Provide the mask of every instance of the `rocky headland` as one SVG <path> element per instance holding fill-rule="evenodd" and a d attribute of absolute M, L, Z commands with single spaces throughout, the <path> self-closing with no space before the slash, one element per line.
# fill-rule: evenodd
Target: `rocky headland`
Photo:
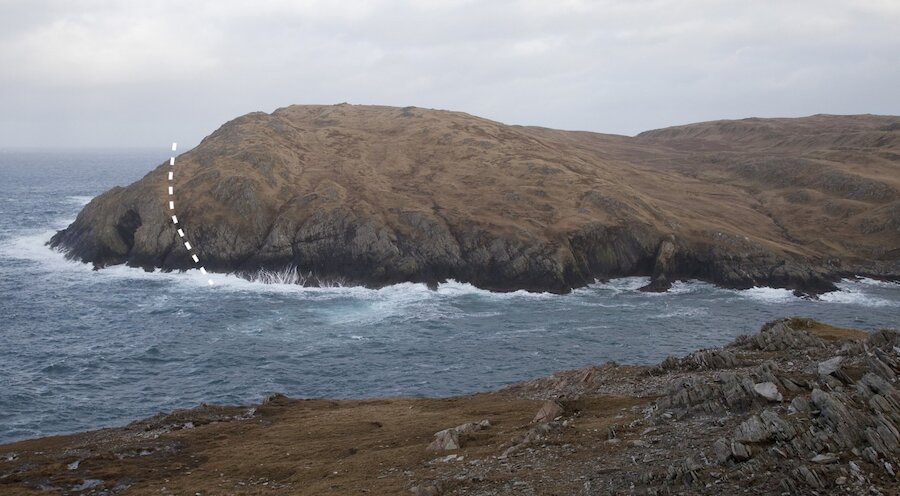
<path fill-rule="evenodd" d="M 900 333 L 889 330 L 867 333 L 794 317 L 769 323 L 756 334 L 740 337 L 725 347 L 698 351 L 651 366 L 605 364 L 512 385 L 500 391 L 448 398 L 391 398 L 368 400 L 297 400 L 274 394 L 254 407 L 201 406 L 194 409 L 165 413 L 118 428 L 0 445 L 0 493 L 12 495 L 48 494 L 145 495 L 281 494 L 441 496 L 663 494 L 709 494 L 900 495 Z"/>
<path fill-rule="evenodd" d="M 891 279 L 900 278 L 900 117 L 871 115 L 717 121 L 644 132 L 634 137 L 506 125 L 457 112 L 344 104 L 332 106 L 290 106 L 271 113 L 252 113 L 228 122 L 178 159 L 174 178 L 176 211 L 207 270 L 252 276 L 271 273 L 298 284 L 357 284 L 375 287 L 405 281 L 432 283 L 453 279 L 488 289 L 564 292 L 595 281 L 621 276 L 653 276 L 647 290 L 664 291 L 677 279 L 700 279 L 733 289 L 767 285 L 813 294 L 833 289 L 836 279 L 854 275 Z M 105 192 L 87 205 L 70 226 L 49 242 L 75 259 L 103 267 L 119 263 L 147 269 L 180 270 L 196 267 L 170 220 L 166 162 L 133 184 Z"/>

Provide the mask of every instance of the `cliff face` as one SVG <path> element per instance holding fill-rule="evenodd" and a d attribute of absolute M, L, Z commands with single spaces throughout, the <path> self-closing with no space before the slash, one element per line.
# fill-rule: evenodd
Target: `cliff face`
<path fill-rule="evenodd" d="M 270 114 L 252 113 L 228 122 L 192 150 L 178 157 L 175 168 L 176 211 L 193 244 L 210 271 L 246 273 L 295 267 L 308 283 L 328 281 L 376 286 L 405 281 L 434 283 L 450 278 L 495 290 L 523 289 L 562 292 L 602 278 L 630 275 L 653 275 L 652 290 L 664 290 L 678 278 L 698 278 L 729 287 L 771 285 L 813 292 L 828 290 L 837 277 L 854 273 L 893 278 L 900 276 L 900 118 L 875 116 L 817 116 L 800 119 L 754 119 L 714 122 L 652 131 L 633 137 L 510 126 L 460 113 L 409 108 L 338 105 L 285 107 Z M 73 224 L 53 237 L 51 245 L 98 267 L 123 263 L 144 268 L 185 269 L 195 266 L 170 221 L 166 162 L 132 185 L 107 191 L 85 207 Z"/>

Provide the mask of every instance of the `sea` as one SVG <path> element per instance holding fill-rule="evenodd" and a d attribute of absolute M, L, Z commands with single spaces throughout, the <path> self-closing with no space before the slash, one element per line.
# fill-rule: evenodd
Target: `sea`
<path fill-rule="evenodd" d="M 813 301 L 793 296 L 789 291 L 762 287 L 741 291 L 721 289 L 702 282 L 679 283 L 667 294 L 646 294 L 636 290 L 648 281 L 643 278 L 627 278 L 597 283 L 565 295 L 520 292 L 494 293 L 452 281 L 431 290 L 420 284 L 400 284 L 376 290 L 357 287 L 306 288 L 288 284 L 272 284 L 212 273 L 213 286 L 197 271 L 172 273 L 117 267 L 96 271 L 87 265 L 71 261 L 45 245 L 54 232 L 67 226 L 91 198 L 116 185 L 128 185 L 170 157 L 168 146 L 150 150 L 0 150 L 0 400 L 0 442 L 114 426 L 159 413 L 201 404 L 249 404 L 277 391 L 293 397 L 364 398 L 386 396 L 447 396 L 488 390 L 561 370 L 596 365 L 612 360 L 620 363 L 649 364 L 701 348 L 724 345 L 739 335 L 754 332 L 767 321 L 787 316 L 808 316 L 838 325 L 870 330 L 900 326 L 900 284 L 864 279 L 842 281 L 840 290 Z"/>

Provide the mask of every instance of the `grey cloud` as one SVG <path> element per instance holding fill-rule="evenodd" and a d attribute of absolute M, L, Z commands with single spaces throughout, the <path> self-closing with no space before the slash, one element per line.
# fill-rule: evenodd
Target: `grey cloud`
<path fill-rule="evenodd" d="M 509 123 L 631 134 L 647 129 L 700 120 L 754 116 L 794 116 L 818 113 L 900 113 L 900 38 L 895 33 L 900 17 L 897 1 L 776 1 L 648 0 L 639 1 L 509 0 L 483 1 L 448 0 L 327 2 L 311 0 L 120 2 L 110 0 L 0 1 L 0 146 L 155 146 L 175 140 L 190 146 L 228 119 L 249 111 L 272 109 L 294 103 L 367 103 L 422 106 L 460 110 Z"/>

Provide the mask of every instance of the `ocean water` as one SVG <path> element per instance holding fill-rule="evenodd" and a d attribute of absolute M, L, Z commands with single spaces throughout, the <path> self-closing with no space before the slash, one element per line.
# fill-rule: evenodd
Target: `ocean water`
<path fill-rule="evenodd" d="M 0 207 L 0 442 L 121 424 L 165 410 L 207 403 L 254 403 L 273 391 L 299 397 L 351 398 L 400 395 L 450 395 L 485 390 L 559 370 L 615 361 L 626 363 L 654 363 L 669 355 L 682 355 L 699 348 L 721 345 L 771 319 L 799 314 L 862 329 L 896 328 L 900 319 L 900 285 L 869 280 L 844 281 L 841 292 L 828 294 L 819 301 L 802 300 L 783 290 L 763 288 L 735 292 L 696 282 L 678 284 L 669 294 L 644 294 L 636 290 L 647 281 L 631 277 L 599 284 L 563 296 L 522 292 L 498 294 L 451 282 L 432 292 L 422 285 L 403 284 L 378 290 L 359 288 L 305 288 L 280 284 L 264 284 L 216 274 L 211 288 L 200 273 L 151 273 L 119 266 L 96 272 L 86 265 L 68 261 L 44 245 L 55 230 L 65 227 L 90 198 L 113 186 L 129 184 L 169 157 L 167 147 L 156 150 L 43 152 L 31 151 L 0 152 L 0 178 L 4 187 Z"/>

